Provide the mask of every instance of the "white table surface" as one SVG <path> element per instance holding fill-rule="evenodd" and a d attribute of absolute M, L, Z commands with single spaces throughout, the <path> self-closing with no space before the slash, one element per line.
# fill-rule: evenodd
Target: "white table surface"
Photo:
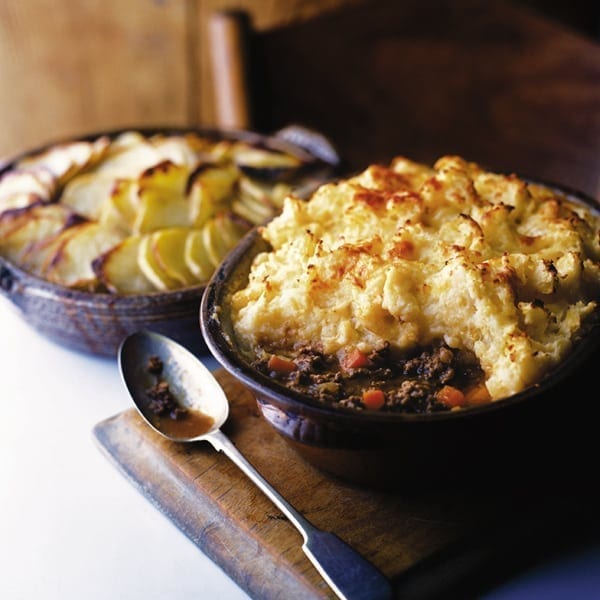
<path fill-rule="evenodd" d="M 7 600 L 34 599 L 137 600 L 193 598 L 229 600 L 248 599 L 247 595 L 123 477 L 101 452 L 92 434 L 95 423 L 132 406 L 119 374 L 116 360 L 88 356 L 63 348 L 44 338 L 26 324 L 9 301 L 0 295 L 0 597 Z"/>
<path fill-rule="evenodd" d="M 155 600 L 203 599 L 248 600 L 248 596 L 119 473 L 99 449 L 91 432 L 95 424 L 132 406 L 119 374 L 116 360 L 94 357 L 66 349 L 44 338 L 25 323 L 15 307 L 0 295 L 0 544 L 0 598 L 10 600 Z M 600 546 L 594 546 L 589 552 L 518 577 L 486 595 L 486 600 L 525 600 L 542 597 L 547 600 L 600 598 Z M 207 359 L 207 366 L 214 369 L 215 360 Z"/>

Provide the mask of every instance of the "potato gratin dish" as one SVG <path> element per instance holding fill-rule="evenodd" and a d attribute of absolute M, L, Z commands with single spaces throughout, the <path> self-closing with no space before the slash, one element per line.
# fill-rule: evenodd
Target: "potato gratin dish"
<path fill-rule="evenodd" d="M 141 294 L 172 290 L 205 283 L 226 254 L 253 225 L 266 221 L 280 210 L 283 197 L 291 191 L 306 165 L 304 157 L 239 140 L 213 139 L 192 133 L 146 135 L 137 131 L 126 131 L 113 138 L 103 136 L 87 141 L 66 142 L 25 157 L 0 176 L 0 254 L 26 271 L 61 286 L 93 292 L 109 292 L 119 294 Z"/>
<path fill-rule="evenodd" d="M 374 165 L 352 178 L 321 186 L 307 202 L 287 196 L 281 214 L 259 230 L 272 249 L 255 257 L 247 285 L 230 298 L 236 339 L 259 369 L 291 387 L 327 403 L 353 408 L 425 413 L 471 406 L 504 398 L 536 383 L 563 359 L 596 318 L 600 286 L 600 218 L 597 211 L 544 186 L 531 184 L 513 175 L 495 174 L 457 156 L 444 156 L 431 168 L 399 156 L 387 167 Z"/>

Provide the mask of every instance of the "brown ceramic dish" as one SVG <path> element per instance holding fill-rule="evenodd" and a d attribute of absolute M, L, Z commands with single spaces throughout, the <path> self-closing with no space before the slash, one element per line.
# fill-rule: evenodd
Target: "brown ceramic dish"
<path fill-rule="evenodd" d="M 104 356 L 115 357 L 120 343 L 128 334 L 141 329 L 149 329 L 169 336 L 196 352 L 205 352 L 206 348 L 198 331 L 197 317 L 204 284 L 172 291 L 130 295 L 86 292 L 59 286 L 32 275 L 0 256 L 0 292 L 18 308 L 22 316 L 30 325 L 55 342 L 78 351 Z M 247 131 L 229 131 L 216 129 L 134 128 L 145 135 L 193 132 L 211 139 L 241 140 L 266 147 L 312 157 L 311 165 L 306 172 L 307 188 L 312 187 L 332 176 L 340 160 L 331 146 L 320 134 L 292 125 L 272 135 L 264 135 Z M 0 168 L 0 177 L 15 167 L 18 162 L 53 145 L 53 143 L 15 157 Z M 125 130 L 102 132 L 80 138 L 82 140 L 93 140 L 104 134 L 113 139 Z"/>
<path fill-rule="evenodd" d="M 580 342 L 562 364 L 537 385 L 498 401 L 460 411 L 420 414 L 380 413 L 376 411 L 351 412 L 329 407 L 291 390 L 253 369 L 236 345 L 227 304 L 229 295 L 246 284 L 250 264 L 257 253 L 267 249 L 266 243 L 253 229 L 220 266 L 209 283 L 202 301 L 200 316 L 201 328 L 209 349 L 225 369 L 250 389 L 255 396 L 262 415 L 299 454 L 319 469 L 354 483 L 388 487 L 444 482 L 465 476 L 479 482 L 489 477 L 493 480 L 518 474 L 529 477 L 535 474 L 558 476 L 560 471 L 586 473 L 590 460 L 595 466 L 600 455 L 594 441 L 600 412 L 597 400 L 597 378 L 592 369 L 600 349 L 600 326 L 597 319 L 589 334 Z M 553 186 L 573 199 L 600 210 L 597 202 L 581 194 Z"/>

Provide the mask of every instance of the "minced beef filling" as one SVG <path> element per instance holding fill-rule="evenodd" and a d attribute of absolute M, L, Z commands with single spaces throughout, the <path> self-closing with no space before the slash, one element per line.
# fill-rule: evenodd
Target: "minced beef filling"
<path fill-rule="evenodd" d="M 171 391 L 168 383 L 162 379 L 163 363 L 161 359 L 157 356 L 151 356 L 148 361 L 147 366 L 147 371 L 156 376 L 156 381 L 146 392 L 148 400 L 148 408 L 153 415 L 167 417 L 177 420 L 187 415 L 187 410 L 179 405 L 175 397 Z"/>
<path fill-rule="evenodd" d="M 369 407 L 365 402 L 364 391 L 374 389 L 383 392 L 383 404 L 378 409 L 389 412 L 426 413 L 451 410 L 452 406 L 441 400 L 440 389 L 450 386 L 461 393 L 482 386 L 484 377 L 478 362 L 471 353 L 454 349 L 443 343 L 438 343 L 410 356 L 397 356 L 388 344 L 368 355 L 363 365 L 357 368 L 348 367 L 334 355 L 326 355 L 312 347 L 305 346 L 297 350 L 293 357 L 286 359 L 294 364 L 287 371 L 270 369 L 269 355 L 256 361 L 254 366 L 264 373 L 280 381 L 290 388 L 313 397 L 326 404 L 361 410 Z"/>

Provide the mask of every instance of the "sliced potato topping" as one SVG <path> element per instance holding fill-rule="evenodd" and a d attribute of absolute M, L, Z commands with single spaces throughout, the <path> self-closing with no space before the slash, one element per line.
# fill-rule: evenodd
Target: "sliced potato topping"
<path fill-rule="evenodd" d="M 98 223 L 87 221 L 71 228 L 68 239 L 65 244 L 60 247 L 54 255 L 47 270 L 44 274 L 47 279 L 55 283 L 68 287 L 91 289 L 95 289 L 97 285 L 96 276 L 92 267 L 93 260 L 112 248 L 124 238 L 123 234 L 117 229 L 104 226 Z"/>
<path fill-rule="evenodd" d="M 284 197 L 295 191 L 294 176 L 301 182 L 302 170 L 307 164 L 305 158 L 234 139 L 216 140 L 193 133 L 147 134 L 132 130 L 110 137 L 59 143 L 21 159 L 0 175 L 0 254 L 33 274 L 63 286 L 113 294 L 143 294 L 205 284 L 220 262 L 250 228 L 268 221 L 280 211 Z"/>
<path fill-rule="evenodd" d="M 6 211 L 0 215 L 0 253 L 13 262 L 22 263 L 28 253 L 31 249 L 45 240 L 50 239 L 60 232 L 68 228 L 69 222 L 73 220 L 73 212 L 61 204 L 35 204 L 20 210 Z"/>
<path fill-rule="evenodd" d="M 156 262 L 167 275 L 173 279 L 179 281 L 183 286 L 192 285 L 199 282 L 186 264 L 184 255 L 185 243 L 190 229 L 183 227 L 173 227 L 159 230 L 151 234 L 150 239 L 151 250 L 154 255 Z"/>
<path fill-rule="evenodd" d="M 144 235 L 141 239 L 140 245 L 138 251 L 138 261 L 140 268 L 145 276 L 150 280 L 157 290 L 165 291 L 179 287 L 179 282 L 166 271 L 159 262 L 153 248 L 151 235 Z"/>
<path fill-rule="evenodd" d="M 93 263 L 94 272 L 100 281 L 104 283 L 110 292 L 120 294 L 143 294 L 155 291 L 156 287 L 146 276 L 140 266 L 138 257 L 142 236 L 138 235 L 133 235 L 128 237 L 96 259 Z"/>

